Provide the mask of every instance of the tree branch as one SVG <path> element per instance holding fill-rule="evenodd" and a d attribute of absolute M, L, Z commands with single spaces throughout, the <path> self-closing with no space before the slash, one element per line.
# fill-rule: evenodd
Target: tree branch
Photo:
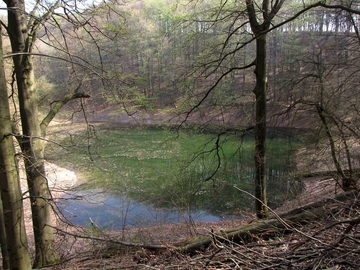
<path fill-rule="evenodd" d="M 360 15 L 360 10 L 357 10 L 350 7 L 348 7 L 341 5 L 331 5 L 321 2 L 319 2 L 318 5 L 319 6 L 329 9 L 341 9 L 339 10 L 347 11 L 347 12 L 355 14 Z"/>
<path fill-rule="evenodd" d="M 201 104 L 205 101 L 210 94 L 225 77 L 233 71 L 236 70 L 243 70 L 255 65 L 255 59 L 254 61 L 247 65 L 241 67 L 237 67 L 231 68 L 227 71 L 222 74 L 221 75 L 211 87 L 206 91 L 204 95 L 197 104 L 196 104 L 187 112 L 186 113 L 184 120 L 182 120 L 179 126 L 183 125 L 194 111 L 198 108 L 199 108 Z"/>
<path fill-rule="evenodd" d="M 64 105 L 68 103 L 70 101 L 74 99 L 83 98 L 88 98 L 91 96 L 90 95 L 78 92 L 76 92 L 64 96 L 61 100 L 56 101 L 56 102 L 55 106 L 51 109 L 45 117 L 40 124 L 41 133 L 42 137 L 45 137 L 46 133 L 46 129 L 52 120 Z M 80 88 L 81 84 L 77 87 L 77 89 L 76 90 Z"/>
<path fill-rule="evenodd" d="M 254 34 L 257 34 L 256 28 L 260 25 L 259 24 L 256 18 L 256 14 L 254 4 L 254 2 L 249 0 L 246 0 L 246 3 L 247 11 L 250 23 L 251 28 Z"/>

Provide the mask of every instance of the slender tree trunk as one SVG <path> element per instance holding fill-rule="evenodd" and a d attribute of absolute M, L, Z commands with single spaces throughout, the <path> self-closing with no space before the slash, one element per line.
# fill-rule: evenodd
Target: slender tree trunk
<path fill-rule="evenodd" d="M 332 157 L 336 170 L 338 174 L 341 178 L 342 183 L 342 187 L 344 191 L 352 190 L 352 189 L 356 188 L 356 180 L 352 177 L 351 172 L 351 163 L 349 160 L 349 176 L 346 175 L 338 158 L 336 149 L 335 140 L 331 132 L 331 128 L 326 118 L 324 110 L 320 104 L 316 105 L 317 112 L 326 131 L 326 134 L 328 138 L 330 146 L 331 157 Z M 347 147 L 346 140 L 343 140 L 346 150 L 348 159 L 349 157 L 349 151 Z"/>
<path fill-rule="evenodd" d="M 1 191 L 0 194 L 0 243 L 2 259 L 2 266 L 4 270 L 6 270 L 10 269 L 10 265 L 8 248 L 7 243 L 6 232 L 4 216 L 3 206 L 1 198 Z M 2 164 L 2 162 L 0 159 L 0 163 Z M 3 179 L 2 181 L 8 181 Z M 0 165 L 0 169 L 1 167 L 3 165 Z"/>
<path fill-rule="evenodd" d="M 38 116 L 38 100 L 36 90 L 31 56 L 26 54 L 18 54 L 13 56 L 13 60 L 18 92 L 18 96 L 22 129 L 22 137 L 19 141 L 21 146 L 27 178 L 31 205 L 33 226 L 35 242 L 35 257 L 34 266 L 39 267 L 56 262 L 58 258 L 55 252 L 54 243 L 54 232 L 51 223 L 51 216 L 52 208 L 50 204 L 51 200 L 51 196 L 45 176 L 44 153 L 44 142 L 41 134 Z M 10 0 L 6 2 L 9 8 L 8 15 L 8 31 L 11 43 L 13 53 L 31 53 L 31 49 L 32 43 L 35 38 L 36 32 L 28 33 L 26 15 L 23 0 Z"/>
<path fill-rule="evenodd" d="M 256 214 L 260 218 L 268 217 L 269 213 L 267 203 L 266 166 L 266 132 L 267 92 L 267 57 L 266 53 L 267 45 L 267 32 L 270 28 L 271 22 L 282 6 L 285 0 L 270 1 L 266 0 L 260 1 L 246 0 L 246 4 L 249 21 L 253 33 L 256 37 L 256 50 L 255 69 L 256 85 L 254 89 L 256 110 L 255 123 L 255 198 L 256 196 L 255 205 Z M 259 24 L 260 14 L 262 14 L 262 22 Z"/>
<path fill-rule="evenodd" d="M 32 64 L 29 57 L 24 57 L 22 62 L 15 64 L 17 84 L 18 86 L 19 104 L 23 136 L 21 140 L 21 146 L 25 167 L 30 197 L 35 244 L 36 251 L 34 264 L 35 268 L 56 262 L 58 259 L 55 251 L 54 242 L 54 232 L 51 223 L 52 210 L 51 203 L 52 199 L 45 174 L 44 151 L 44 142 L 41 134 L 38 116 L 37 100 Z"/>
<path fill-rule="evenodd" d="M 268 216 L 266 192 L 266 165 L 265 161 L 266 153 L 266 94 L 267 79 L 266 50 L 266 34 L 262 32 L 267 30 L 270 24 L 266 20 L 261 25 L 258 21 L 258 18 L 256 14 L 254 1 L 246 0 L 249 20 L 252 31 L 256 37 L 256 49 L 255 68 L 254 72 L 256 81 L 255 87 L 253 91 L 255 95 L 255 105 L 256 109 L 255 116 L 255 154 L 254 158 L 255 164 L 255 174 L 254 178 L 255 190 L 254 194 L 255 196 L 255 210 L 258 218 L 263 218 Z M 262 8 L 264 8 L 263 12 L 267 12 L 267 5 Z"/>
<path fill-rule="evenodd" d="M 10 269 L 26 270 L 31 268 L 31 262 L 29 253 L 27 247 L 27 241 L 25 229 L 23 210 L 23 204 L 19 179 L 17 159 L 13 142 L 12 129 L 8 100 L 3 62 L 2 45 L 0 41 L 0 180 L 1 195 L 7 243 L 7 251 L 9 258 Z M 4 262 L 4 268 L 8 267 Z"/>
<path fill-rule="evenodd" d="M 258 217 L 261 218 L 269 216 L 267 204 L 266 162 L 266 120 L 267 104 L 266 100 L 267 80 L 266 48 L 266 34 L 261 34 L 256 40 L 256 59 L 254 72 L 256 77 L 256 85 L 254 91 L 256 100 L 255 133 L 255 196 L 258 200 L 255 200 L 255 209 Z"/>

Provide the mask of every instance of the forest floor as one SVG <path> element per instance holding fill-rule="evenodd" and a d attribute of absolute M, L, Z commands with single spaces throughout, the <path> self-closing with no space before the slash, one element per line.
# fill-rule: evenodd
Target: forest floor
<path fill-rule="evenodd" d="M 256 216 L 249 214 L 245 219 L 211 223 L 189 223 L 115 231 L 102 231 L 95 227 L 89 229 L 74 227 L 59 219 L 56 232 L 58 251 L 61 256 L 61 263 L 45 268 L 53 270 L 64 269 L 78 270 L 83 269 L 360 269 L 360 227 L 358 229 L 360 205 L 357 196 L 352 196 L 350 200 L 339 201 L 334 198 L 341 192 L 333 178 L 327 177 L 311 177 L 304 182 L 304 191 L 297 197 L 272 212 L 273 218 L 277 218 L 287 225 L 285 229 L 267 229 L 260 233 L 239 240 L 227 239 L 222 234 L 225 230 L 256 222 Z M 327 201 L 322 206 L 324 210 L 322 216 L 299 223 L 291 223 L 281 219 L 281 213 L 287 212 L 292 209 L 298 209 L 316 201 Z M 48 163 L 48 167 L 57 172 L 51 188 L 55 191 L 54 198 L 61 196 L 62 192 L 73 185 L 76 180 L 70 172 L 54 166 Z M 177 251 L 175 247 L 192 238 L 200 236 L 210 236 L 213 240 L 209 246 L 187 253 Z"/>
<path fill-rule="evenodd" d="M 61 263 L 44 268 L 51 270 L 70 269 L 74 270 L 87 269 L 269 269 L 360 269 L 360 228 L 358 228 L 360 208 L 360 203 L 356 194 L 344 202 L 334 198 L 342 192 L 332 177 L 319 176 L 309 178 L 303 181 L 304 189 L 300 195 L 272 212 L 272 219 L 277 219 L 286 225 L 284 229 L 268 228 L 258 234 L 249 234 L 247 238 L 237 239 L 228 239 L 224 236 L 224 232 L 230 229 L 254 223 L 257 219 L 253 214 L 249 214 L 242 219 L 210 223 L 195 223 L 171 224 L 147 228 L 140 228 L 117 231 L 103 231 L 94 226 L 93 228 L 81 228 L 72 226 L 59 216 L 54 221 L 58 253 L 61 255 Z M 77 178 L 74 172 L 59 167 L 54 164 L 46 163 L 47 175 L 54 200 L 58 199 L 77 184 Z M 291 223 L 280 215 L 293 209 L 301 209 L 315 202 L 322 202 L 323 211 L 321 216 L 315 216 L 303 222 Z M 179 251 L 175 248 L 188 240 L 202 236 L 209 236 L 212 240 L 209 246 L 186 253 Z M 27 231 L 30 239 L 29 246 L 33 247 L 31 236 L 31 217 L 29 203 L 25 201 Z M 73 124 L 70 132 L 77 132 L 87 126 L 83 124 Z M 64 122 L 55 122 L 54 125 L 64 125 Z M 25 180 L 21 180 L 25 188 Z"/>
<path fill-rule="evenodd" d="M 70 269 L 74 270 L 87 269 L 268 269 L 360 269 L 360 232 L 359 223 L 360 203 L 356 194 L 344 202 L 334 198 L 342 192 L 332 177 L 317 176 L 303 180 L 304 190 L 300 195 L 272 212 L 272 219 L 277 219 L 286 225 L 284 229 L 268 228 L 258 234 L 249 234 L 247 238 L 237 239 L 228 239 L 224 236 L 224 232 L 230 229 L 254 223 L 257 219 L 252 213 L 240 220 L 234 220 L 210 223 L 195 223 L 171 224 L 147 228 L 140 228 L 117 231 L 102 231 L 95 226 L 91 228 L 81 228 L 72 226 L 59 216 L 54 221 L 58 253 L 61 255 L 61 263 L 44 268 L 51 270 Z M 75 173 L 47 162 L 46 166 L 50 187 L 55 201 L 76 185 L 78 180 Z M 322 202 L 323 214 L 297 223 L 291 223 L 280 215 L 294 209 L 301 209 L 315 202 Z M 179 251 L 175 248 L 188 240 L 202 236 L 209 236 L 212 240 L 209 246 L 186 253 Z M 33 247 L 31 236 L 31 217 L 29 204 L 25 200 L 25 206 L 27 229 L 30 241 L 28 246 Z M 71 130 L 75 132 L 85 126 L 74 125 Z M 26 182 L 22 180 L 24 188 Z"/>

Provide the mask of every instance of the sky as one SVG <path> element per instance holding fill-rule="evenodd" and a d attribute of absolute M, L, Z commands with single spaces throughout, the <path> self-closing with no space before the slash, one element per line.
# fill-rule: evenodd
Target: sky
<path fill-rule="evenodd" d="M 106 0 L 64 0 L 64 2 L 66 2 L 70 4 L 76 4 L 76 5 L 80 10 L 89 6 L 93 6 L 95 3 L 95 5 L 105 1 Z M 27 12 L 30 12 L 34 6 L 36 2 L 37 1 L 31 0 L 23 0 L 25 1 L 26 9 Z M 0 0 L 0 16 L 4 16 L 7 14 L 6 5 L 3 1 Z M 52 2 L 55 2 L 55 0 L 51 1 L 46 1 L 42 0 L 43 3 L 47 3 L 48 4 Z"/>

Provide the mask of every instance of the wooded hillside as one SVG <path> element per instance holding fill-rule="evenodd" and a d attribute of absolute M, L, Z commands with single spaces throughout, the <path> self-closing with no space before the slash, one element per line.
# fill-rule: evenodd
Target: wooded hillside
<path fill-rule="evenodd" d="M 22 269 L 41 268 L 61 261 L 63 257 L 58 253 L 56 240 L 64 235 L 76 238 L 80 236 L 53 224 L 57 206 L 50 191 L 45 165 L 48 142 L 47 129 L 55 117 L 73 121 L 83 121 L 86 125 L 87 154 L 96 135 L 93 122 L 123 123 L 127 127 L 151 125 L 211 133 L 213 137 L 188 162 L 200 161 L 199 171 L 188 178 L 200 187 L 212 181 L 214 194 L 219 191 L 215 185 L 220 182 L 247 195 L 253 200 L 257 219 L 264 219 L 251 225 L 207 236 L 175 245 L 157 246 L 120 242 L 121 248 L 139 246 L 145 249 L 170 250 L 180 256 L 185 252 L 195 253 L 211 246 L 209 260 L 200 267 L 208 267 L 217 254 L 226 249 L 225 258 L 216 259 L 227 267 L 267 268 L 267 262 L 273 267 L 318 267 L 317 262 L 324 267 L 336 267 L 347 264 L 356 268 L 358 212 L 360 130 L 358 124 L 360 117 L 359 86 L 360 60 L 360 5 L 358 1 L 247 0 L 243 1 L 119 0 L 89 3 L 74 1 L 46 1 L 4 0 L 6 15 L 0 19 L 3 43 L 0 49 L 0 115 L 1 119 L 0 146 L 1 199 L 0 212 L 0 239 L 4 269 Z M 331 199 L 330 210 L 318 204 L 299 216 L 287 216 L 283 219 L 268 207 L 268 176 L 277 173 L 269 169 L 268 138 L 284 135 L 290 144 L 294 137 L 300 145 L 288 160 L 294 171 L 292 178 L 299 186 L 305 175 L 324 175 L 335 185 L 351 197 Z M 302 242 L 290 248 L 289 239 L 281 238 L 285 245 L 284 252 L 272 253 L 286 259 L 256 261 L 249 259 L 244 262 L 238 257 L 228 256 L 234 252 L 249 257 L 262 252 L 235 252 L 234 245 L 260 238 L 266 241 L 273 236 L 278 234 L 297 233 Z M 252 138 L 252 160 L 251 175 L 253 194 L 243 190 L 219 172 L 223 168 L 243 174 L 240 157 L 232 168 L 224 161 L 225 144 L 231 139 L 236 142 L 232 158 L 237 158 L 246 136 Z M 30 200 L 34 256 L 28 246 L 28 236 L 25 232 L 24 199 Z M 303 233 L 298 226 L 303 224 L 302 217 L 312 225 L 312 217 L 321 219 L 321 228 L 312 233 Z M 303 252 L 291 252 L 311 240 L 321 246 L 312 253 L 307 249 Z M 24 164 L 26 182 L 25 189 L 20 184 L 19 163 Z M 322 234 L 325 230 L 336 235 L 328 241 Z M 103 241 L 107 236 L 99 238 L 80 235 L 91 241 Z M 183 172 L 180 168 L 175 183 L 182 183 Z M 349 256 L 342 261 L 338 248 Z M 144 252 L 148 263 L 154 254 Z M 69 132 L 70 148 L 76 145 Z M 203 190 L 199 188 L 190 196 L 198 196 Z M 333 222 L 329 227 L 324 225 L 328 218 Z M 99 229 L 91 222 L 97 234 Z M 90 162 L 95 162 L 89 153 Z M 276 219 L 268 219 L 273 214 Z"/>

